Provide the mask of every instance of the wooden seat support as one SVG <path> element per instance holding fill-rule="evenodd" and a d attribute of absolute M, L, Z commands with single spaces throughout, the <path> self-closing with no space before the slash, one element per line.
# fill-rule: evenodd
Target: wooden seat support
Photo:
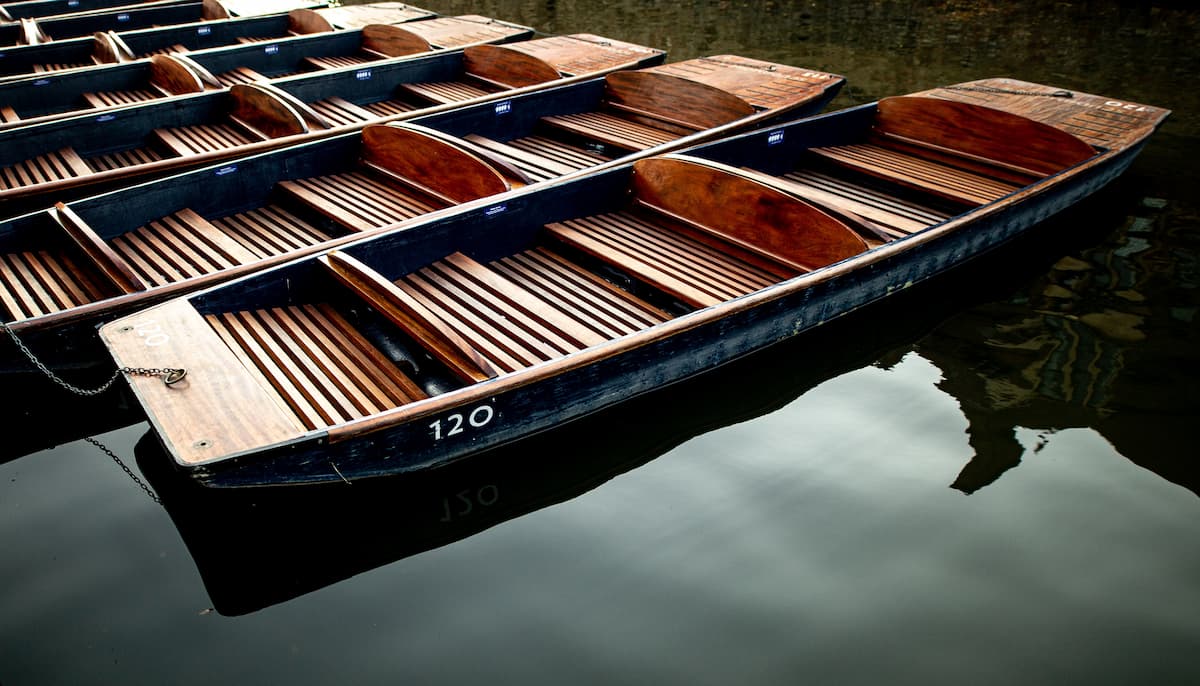
<path fill-rule="evenodd" d="M 92 262 L 103 276 L 124 294 L 147 290 L 148 286 L 124 259 L 71 209 L 61 202 L 46 211 L 53 220 L 75 243 Z"/>

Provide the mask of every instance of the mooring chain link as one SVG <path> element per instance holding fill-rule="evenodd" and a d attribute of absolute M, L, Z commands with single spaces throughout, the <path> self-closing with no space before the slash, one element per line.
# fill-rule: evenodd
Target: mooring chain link
<path fill-rule="evenodd" d="M 942 86 L 942 90 L 970 91 L 1012 95 L 1067 98 L 1074 98 L 1074 93 L 1064 90 L 1058 90 L 1050 92 L 1010 89 L 988 86 Z"/>
<path fill-rule="evenodd" d="M 176 384 L 186 376 L 186 370 L 182 368 L 143 368 L 125 367 L 117 369 L 109 380 L 98 387 L 90 389 L 80 388 L 69 383 L 47 367 L 20 339 L 10 326 L 6 323 L 0 321 L 0 326 L 4 329 L 17 347 L 36 368 L 58 385 L 69 391 L 82 396 L 94 396 L 106 392 L 124 374 L 151 376 L 161 376 L 165 384 L 169 386 Z"/>
<path fill-rule="evenodd" d="M 88 437 L 83 439 L 96 447 L 111 458 L 156 504 L 162 505 L 161 499 L 150 487 L 150 486 L 129 468 L 122 459 L 111 450 L 93 437 Z"/>

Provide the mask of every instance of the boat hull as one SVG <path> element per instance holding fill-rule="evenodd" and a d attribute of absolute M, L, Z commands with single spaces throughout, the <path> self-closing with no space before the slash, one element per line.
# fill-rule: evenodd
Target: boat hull
<path fill-rule="evenodd" d="M 575 365 L 569 357 L 562 361 L 568 368 L 532 383 L 489 394 L 482 383 L 477 399 L 440 413 L 418 416 L 405 423 L 363 435 L 334 441 L 322 433 L 246 456 L 191 468 L 194 477 L 212 487 L 237 487 L 296 484 L 363 479 L 432 469 L 486 449 L 494 448 L 704 372 L 810 330 L 988 254 L 1102 188 L 1127 169 L 1141 148 L 1141 143 L 1110 156 L 1103 161 L 1033 190 L 1024 201 L 999 207 L 975 219 L 968 228 L 927 237 L 905 248 L 866 256 L 865 262 L 820 278 L 799 277 L 792 282 L 726 304 L 730 311 L 719 316 L 686 317 L 666 325 L 667 330 L 643 345 Z"/>

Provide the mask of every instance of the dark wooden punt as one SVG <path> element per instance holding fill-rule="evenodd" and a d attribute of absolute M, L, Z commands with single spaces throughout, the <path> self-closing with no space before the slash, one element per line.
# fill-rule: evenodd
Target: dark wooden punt
<path fill-rule="evenodd" d="M 309 34 L 190 52 L 162 54 L 138 60 L 0 83 L 0 131 L 73 116 L 209 91 L 225 90 L 235 84 L 262 82 L 300 74 L 465 47 L 471 45 L 525 40 L 532 37 L 534 29 L 476 15 L 457 17 L 432 17 L 411 11 L 405 23 L 373 24 L 359 29 Z"/>
<path fill-rule="evenodd" d="M 185 0 L 26 0 L 0 4 L 0 21 L 10 22 L 22 19 L 32 19 L 73 14 L 90 13 L 105 10 L 138 8 L 148 5 L 160 6 L 181 3 Z"/>
<path fill-rule="evenodd" d="M 7 217 L 100 190 L 220 160 L 357 129 L 370 122 L 409 118 L 427 112 L 494 97 L 512 89 L 533 89 L 555 81 L 584 78 L 596 73 L 662 61 L 662 51 L 583 34 L 525 41 L 502 46 L 480 46 L 323 71 L 262 83 L 236 84 L 227 89 L 71 117 L 0 132 L 0 199 Z"/>
<path fill-rule="evenodd" d="M 0 222 L 0 311 L 7 326 L 56 370 L 112 362 L 94 334 L 97 323 L 175 295 L 392 227 L 453 205 L 528 184 L 527 175 L 501 155 L 432 129 L 392 122 L 224 163 L 64 204 Z M 526 130 L 529 118 L 544 118 L 543 140 L 560 140 L 563 151 L 572 149 L 596 166 L 611 164 L 617 149 L 552 120 L 566 116 L 606 115 L 610 126 L 662 134 L 663 142 L 649 148 L 631 147 L 624 154 L 644 156 L 718 135 L 816 111 L 831 97 L 842 78 L 810 72 L 808 88 L 796 90 L 793 100 L 756 113 L 750 104 L 718 88 L 651 68 L 641 72 L 615 72 L 602 79 L 563 80 L 550 98 L 534 89 L 474 105 L 512 127 L 510 133 L 494 126 L 488 131 L 494 140 L 508 140 Z M 39 373 L 1 336 L 2 373 L 18 376 Z M 664 97 L 675 93 L 676 101 L 706 103 L 663 116 Z M 779 64 L 773 72 L 783 81 L 790 70 Z M 606 145 L 604 156 L 589 152 Z M 724 106 L 724 121 L 714 118 Z"/>
<path fill-rule="evenodd" d="M 1044 85 L 990 81 L 886 100 L 721 141 L 680 154 L 658 156 L 473 202 L 420 222 L 177 299 L 101 327 L 101 336 L 119 366 L 187 368 L 187 380 L 169 388 L 156 378 L 128 378 L 162 443 L 178 465 L 211 486 L 242 486 L 356 479 L 431 468 L 578 417 L 694 374 L 805 331 L 951 268 L 1004 243 L 1101 187 L 1126 168 L 1167 111 L 1082 93 L 1054 98 Z M 904 207 L 953 207 L 923 228 L 885 242 L 865 210 L 891 198 Z M 774 180 L 815 169 L 834 179 L 836 187 L 857 192 L 851 205 L 823 195 L 810 202 L 796 185 Z M 1067 130 L 1100 132 L 1087 141 Z M 964 101 L 988 97 L 989 107 Z"/>
<path fill-rule="evenodd" d="M 120 31 L 209 20 L 220 20 L 240 16 L 252 16 L 284 12 L 297 8 L 324 6 L 325 2 L 307 2 L 303 0 L 199 0 L 191 2 L 173 2 L 147 3 L 122 8 L 56 15 L 39 18 L 24 18 L 11 22 L 0 22 L 0 46 L 30 45 L 93 34 L 97 32 Z"/>
<path fill-rule="evenodd" d="M 370 19 L 372 24 L 393 24 L 436 17 L 436 13 L 405 5 L 393 8 L 383 8 L 370 5 L 357 5 L 347 7 L 304 9 L 261 16 L 237 17 L 216 21 L 209 20 L 120 32 L 108 31 L 87 36 L 8 48 L 0 52 L 0 82 L 36 75 L 144 60 L 160 54 L 177 54 L 285 38 L 290 36 L 362 28 L 357 20 Z M 19 99 L 15 93 L 0 96 L 0 104 Z"/>

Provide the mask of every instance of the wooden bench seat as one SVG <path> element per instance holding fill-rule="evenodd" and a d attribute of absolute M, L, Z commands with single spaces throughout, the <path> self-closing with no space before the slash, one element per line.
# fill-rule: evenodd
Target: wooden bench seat
<path fill-rule="evenodd" d="M 85 160 L 89 167 L 98 172 L 107 171 L 140 165 L 162 160 L 163 156 L 154 148 L 146 146 L 118 151 L 111 153 L 90 157 Z"/>
<path fill-rule="evenodd" d="M 211 224 L 241 245 L 260 259 L 289 253 L 299 249 L 316 245 L 332 239 L 331 235 L 276 204 L 270 204 L 262 207 L 210 220 Z"/>
<path fill-rule="evenodd" d="M 166 93 L 156 88 L 150 87 L 149 88 L 112 91 L 87 92 L 81 95 L 90 107 L 101 108 L 116 107 L 150 101 L 165 97 Z"/>
<path fill-rule="evenodd" d="M 47 153 L 0 169 L 0 189 L 11 189 L 37 185 L 91 174 L 92 170 L 72 148 L 66 147 L 53 152 Z"/>
<path fill-rule="evenodd" d="M 257 136 L 246 128 L 232 122 L 220 124 L 202 124 L 180 127 L 155 129 L 153 134 L 158 141 L 179 156 L 187 156 L 235 148 L 265 139 L 263 136 Z"/>
<path fill-rule="evenodd" d="M 464 139 L 492 153 L 499 155 L 526 175 L 530 181 L 542 181 L 603 163 L 611 158 L 598 153 L 586 150 L 543 136 L 533 135 L 502 142 L 490 139 L 476 134 L 470 134 Z"/>
<path fill-rule="evenodd" d="M 366 231 L 441 209 L 446 204 L 393 182 L 379 174 L 363 170 L 280 182 L 279 188 L 302 203 L 352 230 Z"/>
<path fill-rule="evenodd" d="M 373 114 L 378 118 L 383 118 L 415 111 L 419 109 L 418 105 L 403 99 L 387 99 L 371 103 L 367 103 L 360 105 L 361 108 Z"/>
<path fill-rule="evenodd" d="M 348 255 L 335 251 L 319 259 L 334 276 L 427 349 L 465 382 L 476 382 L 558 358 L 621 335 L 595 322 L 613 319 L 610 307 L 633 309 L 642 320 L 660 321 L 665 315 L 612 288 L 600 287 L 595 277 L 581 277 L 581 270 L 560 265 L 557 272 L 546 271 L 538 260 L 526 261 L 517 257 L 510 263 L 501 263 L 501 271 L 488 267 L 459 252 L 391 282 Z M 561 297 L 573 305 L 569 310 L 552 306 L 540 293 L 557 289 L 553 281 L 565 275 L 586 286 L 588 293 L 562 293 Z M 518 274 L 518 281 L 511 280 L 504 272 Z M 535 287 L 530 291 L 520 280 Z"/>
<path fill-rule="evenodd" d="M 551 126 L 585 138 L 594 140 L 628 150 L 639 151 L 676 140 L 681 134 L 656 128 L 637 122 L 614 113 L 597 111 L 544 117 L 540 120 Z"/>
<path fill-rule="evenodd" d="M 253 69 L 243 66 L 216 75 L 217 82 L 226 87 L 241 83 L 242 84 L 259 82 L 270 80 L 266 76 Z"/>
<path fill-rule="evenodd" d="M 264 387 L 272 388 L 308 429 L 315 430 L 368 416 L 427 397 L 426 393 L 327 304 L 308 304 L 274 309 L 206 315 L 206 320 L 247 368 L 259 374 Z"/>
<path fill-rule="evenodd" d="M 1017 190 L 1020 185 L 959 168 L 876 143 L 858 144 L 812 149 L 812 153 L 840 165 L 948 200 L 974 206 L 994 201 Z"/>
<path fill-rule="evenodd" d="M 33 70 L 34 73 L 49 73 L 85 67 L 94 66 L 96 62 L 83 62 L 81 63 L 46 63 L 34 65 Z"/>
<path fill-rule="evenodd" d="M 13 107 L 4 105 L 6 106 L 0 106 L 0 122 L 11 123 L 20 121 L 21 117 L 17 113 Z"/>
<path fill-rule="evenodd" d="M 335 125 L 348 125 L 371 121 L 380 117 L 376 114 L 347 100 L 336 96 L 309 103 L 310 107 L 331 123 Z"/>
<path fill-rule="evenodd" d="M 198 214 L 188 209 L 184 209 L 146 224 L 111 240 L 112 247 L 146 284 L 159 286 L 219 271 L 255 261 L 259 258 Z"/>
<path fill-rule="evenodd" d="M 444 82 L 409 83 L 399 85 L 399 89 L 434 104 L 443 104 L 461 102 L 489 95 L 496 92 L 496 88 L 490 88 L 478 83 L 472 83 L 464 81 L 448 81 Z"/>
<path fill-rule="evenodd" d="M 800 196 L 818 203 L 851 212 L 871 222 L 893 237 L 899 237 L 910 234 L 946 220 L 951 215 L 947 212 L 914 202 L 835 175 L 812 169 L 801 169 L 781 176 L 782 181 Z"/>
<path fill-rule="evenodd" d="M 118 294 L 88 269 L 84 268 L 63 251 L 38 251 L 0 254 L 0 303 L 7 312 L 6 320 L 17 320 L 54 313 L 114 296 Z"/>
<path fill-rule="evenodd" d="M 617 266 L 631 275 L 694 307 L 704 307 L 717 304 L 763 288 L 799 273 L 779 265 L 768 265 L 732 245 L 716 245 L 647 217 L 627 212 L 619 212 L 575 219 L 547 225 L 548 233 L 561 242 Z"/>

